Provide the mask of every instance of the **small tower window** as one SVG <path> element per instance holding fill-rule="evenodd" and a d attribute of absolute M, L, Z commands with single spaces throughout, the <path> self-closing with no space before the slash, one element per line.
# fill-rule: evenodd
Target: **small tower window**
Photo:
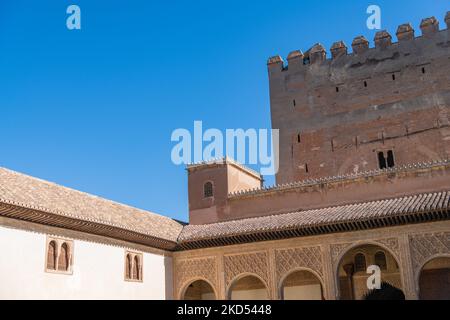
<path fill-rule="evenodd" d="M 396 79 L 396 78 L 395 74 L 392 74 L 392 80 L 395 81 Z"/>
<path fill-rule="evenodd" d="M 384 156 L 384 153 L 383 152 L 379 152 L 378 155 L 379 170 L 380 169 L 386 169 L 386 160 Z"/>
<path fill-rule="evenodd" d="M 296 105 L 296 100 L 294 98 L 293 103 L 294 108 Z"/>
<path fill-rule="evenodd" d="M 367 87 L 368 85 L 367 81 L 364 81 L 364 87 Z"/>
<path fill-rule="evenodd" d="M 379 169 L 382 169 L 391 168 L 395 167 L 395 163 L 393 150 L 388 150 L 387 153 L 383 152 L 378 152 L 378 157 Z"/>
<path fill-rule="evenodd" d="M 213 197 L 214 193 L 213 190 L 213 186 L 212 182 L 206 182 L 204 185 L 204 197 L 207 198 Z"/>
<path fill-rule="evenodd" d="M 426 72 L 426 71 L 425 67 L 422 67 L 421 71 L 422 69 L 422 74 L 425 74 Z"/>
<path fill-rule="evenodd" d="M 336 91 L 338 94 L 339 91 L 339 87 L 336 87 Z"/>
<path fill-rule="evenodd" d="M 297 137 L 297 142 L 300 143 L 301 143 L 301 134 L 298 134 Z"/>
<path fill-rule="evenodd" d="M 394 155 L 392 150 L 389 150 L 387 153 L 387 165 L 390 169 L 391 168 L 395 166 Z"/>

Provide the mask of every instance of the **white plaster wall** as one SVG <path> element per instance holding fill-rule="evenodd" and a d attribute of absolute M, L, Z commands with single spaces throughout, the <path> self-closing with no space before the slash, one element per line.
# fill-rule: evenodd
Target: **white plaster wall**
<path fill-rule="evenodd" d="M 171 287 L 171 275 L 166 275 L 165 263 L 170 265 L 170 259 L 161 255 L 143 253 L 143 282 L 128 282 L 124 280 L 124 248 L 88 242 L 74 239 L 73 266 L 73 275 L 54 274 L 45 272 L 46 244 L 46 235 L 14 229 L 7 228 L 0 226 L 0 299 L 166 299 L 166 284 Z"/>

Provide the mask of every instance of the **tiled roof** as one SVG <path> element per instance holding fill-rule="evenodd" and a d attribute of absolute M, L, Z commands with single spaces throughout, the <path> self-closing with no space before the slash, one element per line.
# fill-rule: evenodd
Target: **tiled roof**
<path fill-rule="evenodd" d="M 228 194 L 229 198 L 237 198 L 245 196 L 266 194 L 268 193 L 293 189 L 297 188 L 329 183 L 340 182 L 348 180 L 353 180 L 361 178 L 377 176 L 389 173 L 397 173 L 415 170 L 427 169 L 444 166 L 450 166 L 450 159 L 439 160 L 402 165 L 384 169 L 379 169 L 339 175 L 314 179 L 310 179 L 279 185 L 238 191 Z"/>
<path fill-rule="evenodd" d="M 180 223 L 166 217 L 118 203 L 42 180 L 6 169 L 0 167 L 0 203 L 22 208 L 26 208 L 63 217 L 84 221 L 94 224 L 115 228 L 166 241 L 175 242 L 183 227 Z"/>
<path fill-rule="evenodd" d="M 374 228 L 384 226 L 427 221 L 449 218 L 450 200 L 450 191 L 436 193 L 420 194 L 404 197 L 318 209 L 295 212 L 277 215 L 236 220 L 205 225 L 189 225 L 184 228 L 178 240 L 182 248 L 193 248 L 201 246 L 210 246 L 220 244 L 231 244 L 258 240 L 268 240 L 276 237 L 276 233 L 282 237 L 307 235 Z"/>

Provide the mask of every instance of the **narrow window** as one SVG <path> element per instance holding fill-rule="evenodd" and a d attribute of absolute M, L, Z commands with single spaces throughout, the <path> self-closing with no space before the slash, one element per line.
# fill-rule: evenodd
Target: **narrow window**
<path fill-rule="evenodd" d="M 63 243 L 61 246 L 58 263 L 58 271 L 68 271 L 69 265 L 69 248 L 67 244 L 68 243 Z"/>
<path fill-rule="evenodd" d="M 387 165 L 386 167 L 386 160 L 383 152 L 378 152 L 378 157 L 379 169 L 386 169 Z"/>
<path fill-rule="evenodd" d="M 381 251 L 380 251 L 375 254 L 375 265 L 377 265 L 381 270 L 385 270 L 387 269 L 387 265 L 385 253 Z"/>
<path fill-rule="evenodd" d="M 130 254 L 127 254 L 126 257 L 125 274 L 126 279 L 131 279 L 132 269 L 132 259 Z"/>
<path fill-rule="evenodd" d="M 134 280 L 140 280 L 140 270 L 139 272 L 140 265 L 139 258 L 137 255 L 134 257 L 133 270 L 133 275 L 132 275 Z"/>
<path fill-rule="evenodd" d="M 395 81 L 396 79 L 396 78 L 395 74 L 392 74 L 392 80 Z"/>
<path fill-rule="evenodd" d="M 47 270 L 56 270 L 57 251 L 56 250 L 56 242 L 54 241 L 50 241 L 48 245 L 47 252 Z"/>
<path fill-rule="evenodd" d="M 355 271 L 358 272 L 365 272 L 367 268 L 366 265 L 366 260 L 364 254 L 360 253 L 356 254 L 354 259 L 355 263 Z"/>
<path fill-rule="evenodd" d="M 421 67 L 423 68 L 420 70 L 422 70 L 422 74 L 425 74 L 426 72 L 425 67 Z"/>
<path fill-rule="evenodd" d="M 309 164 L 305 163 L 305 169 L 306 173 L 309 173 L 309 170 L 308 165 Z"/>
<path fill-rule="evenodd" d="M 297 136 L 297 142 L 300 143 L 301 143 L 301 136 L 299 133 Z"/>
<path fill-rule="evenodd" d="M 339 87 L 336 87 L 336 91 L 338 94 L 339 91 Z"/>
<path fill-rule="evenodd" d="M 296 105 L 296 100 L 294 98 L 293 103 L 294 108 Z"/>
<path fill-rule="evenodd" d="M 368 86 L 367 81 L 364 81 L 364 87 L 367 87 Z"/>
<path fill-rule="evenodd" d="M 393 151 L 391 150 L 390 149 L 387 153 L 387 166 L 390 168 L 394 167 L 395 165 Z"/>
<path fill-rule="evenodd" d="M 213 186 L 212 182 L 206 182 L 204 185 L 204 197 L 207 198 L 213 197 Z"/>

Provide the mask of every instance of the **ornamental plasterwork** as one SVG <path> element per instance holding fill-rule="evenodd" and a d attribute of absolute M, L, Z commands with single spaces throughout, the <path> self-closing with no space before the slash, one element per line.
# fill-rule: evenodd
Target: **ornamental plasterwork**
<path fill-rule="evenodd" d="M 420 272 L 419 268 L 430 258 L 442 254 L 450 254 L 450 232 L 441 232 L 439 233 L 431 233 L 411 235 L 409 237 L 411 256 L 414 272 Z"/>
<path fill-rule="evenodd" d="M 209 258 L 191 259 L 180 260 L 176 262 L 175 271 L 176 278 L 177 288 L 177 292 L 179 292 L 191 281 L 199 279 L 203 279 L 208 281 L 217 289 L 217 262 L 215 257 L 207 257 Z"/>
<path fill-rule="evenodd" d="M 269 282 L 269 263 L 268 256 L 267 252 L 258 252 L 254 253 L 244 254 L 224 256 L 224 266 L 226 285 L 229 286 L 232 280 L 241 274 L 250 273 L 255 274 L 262 278 L 268 286 Z"/>
<path fill-rule="evenodd" d="M 285 276 L 290 272 L 295 269 L 302 268 L 307 268 L 312 270 L 318 273 L 323 278 L 323 273 L 322 254 L 321 249 L 318 245 L 314 247 L 295 248 L 289 249 L 281 249 L 275 251 L 276 266 L 277 280 L 278 281 L 284 276 Z"/>

